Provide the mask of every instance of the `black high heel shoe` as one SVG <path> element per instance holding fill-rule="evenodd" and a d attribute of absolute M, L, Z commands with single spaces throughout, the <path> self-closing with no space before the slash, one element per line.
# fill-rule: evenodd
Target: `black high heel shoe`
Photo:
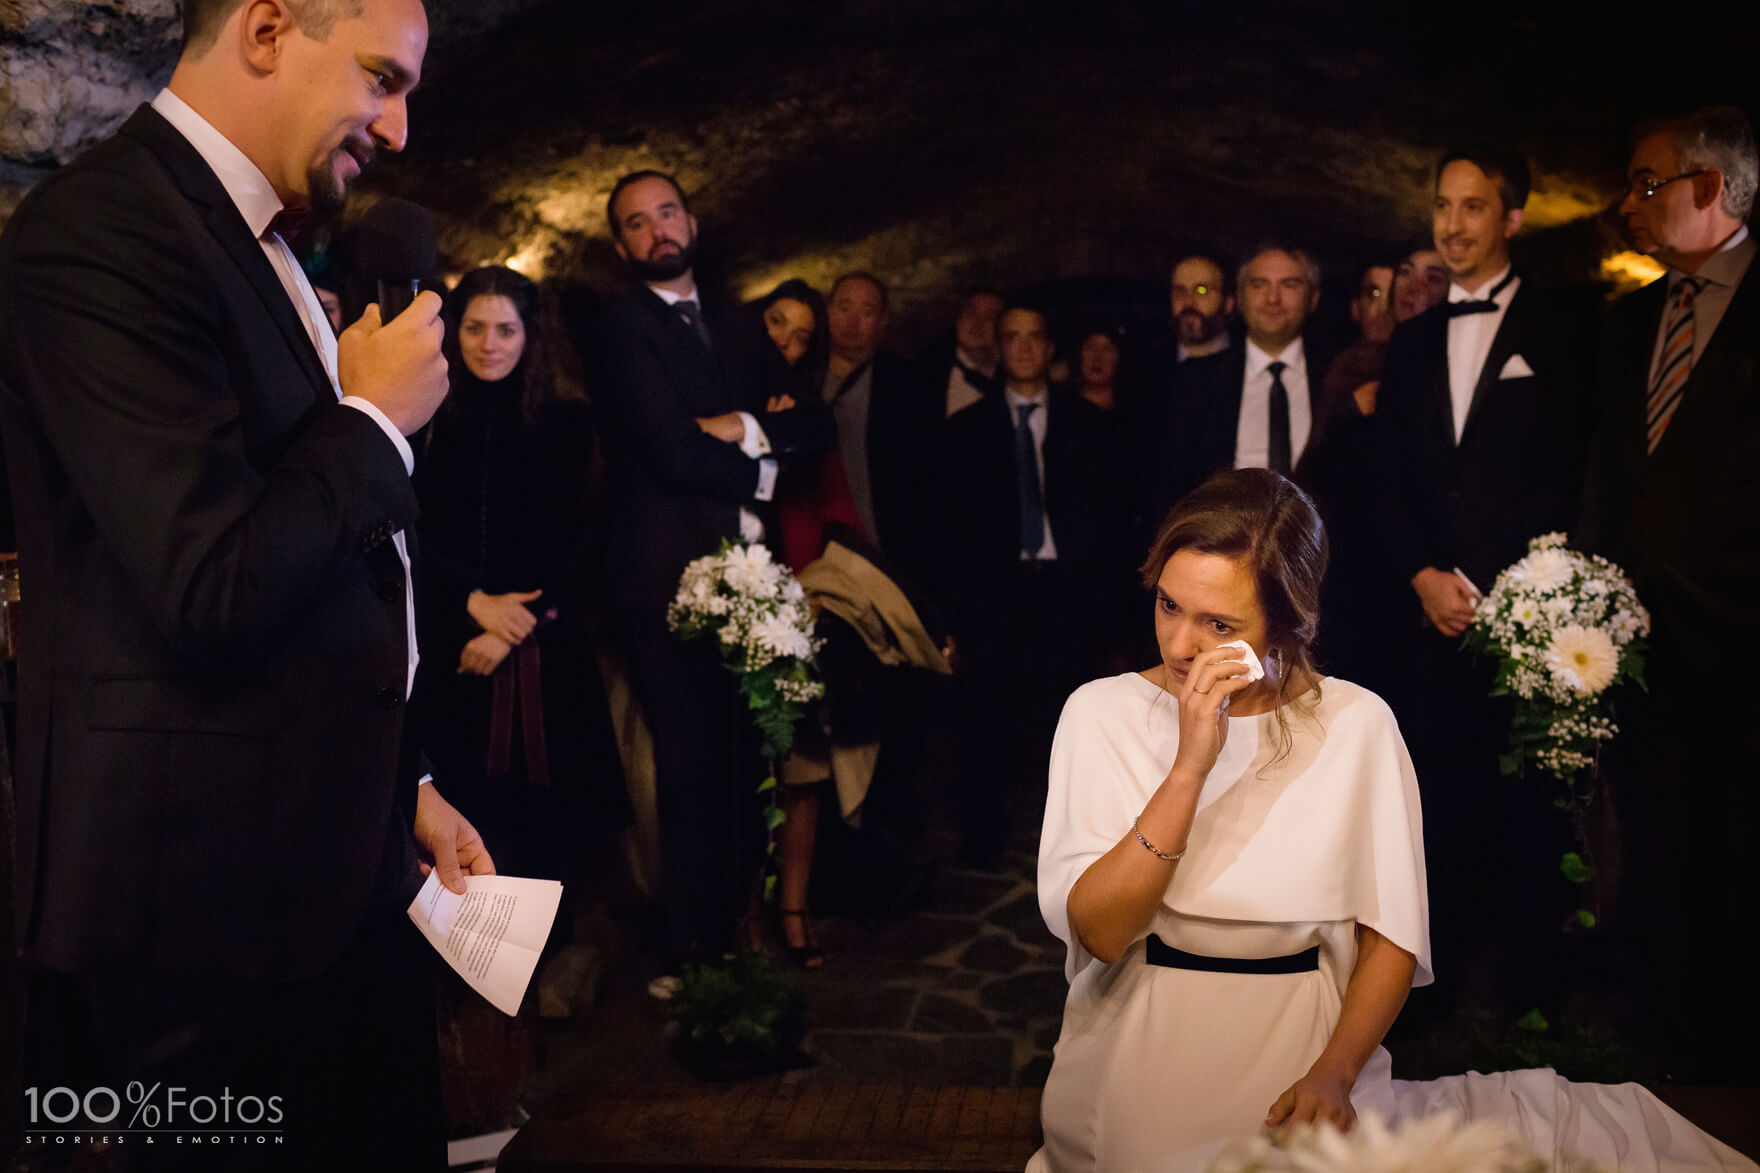
<path fill-rule="evenodd" d="M 779 919 L 797 918 L 800 923 L 805 944 L 798 946 L 789 944 L 785 928 L 781 931 L 783 951 L 792 963 L 804 970 L 813 970 L 823 967 L 825 956 L 817 941 L 811 925 L 807 919 L 808 911 L 804 909 L 778 909 Z"/>

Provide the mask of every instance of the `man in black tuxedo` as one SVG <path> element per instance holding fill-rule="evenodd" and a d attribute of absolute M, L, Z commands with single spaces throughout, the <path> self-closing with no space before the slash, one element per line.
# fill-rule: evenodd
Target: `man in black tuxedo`
<path fill-rule="evenodd" d="M 1041 803 L 1049 745 L 1063 701 L 1089 675 L 1098 655 L 1093 634 L 1097 611 L 1108 597 L 1103 584 L 1109 548 L 1096 521 L 1123 504 L 1109 498 L 1104 420 L 1096 408 L 1066 388 L 1050 386 L 1049 371 L 1054 354 L 1048 317 L 1037 307 L 1015 303 L 997 321 L 1003 388 L 958 413 L 949 421 L 942 563 L 949 569 L 947 601 L 963 663 L 960 745 L 962 772 L 954 802 L 966 861 L 981 866 L 997 863 L 1008 839 L 1007 796 L 1012 785 L 1027 784 Z"/>
<path fill-rule="evenodd" d="M 76 1075 L 120 1090 L 129 1079 L 211 1095 L 283 1096 L 277 1161 L 306 1162 L 347 1131 L 351 1156 L 380 1169 L 443 1165 L 428 958 L 404 911 L 420 878 L 410 836 L 460 891 L 459 869 L 492 870 L 476 835 L 420 776 L 400 736 L 416 660 L 405 532 L 416 518 L 406 437 L 428 420 L 447 390 L 437 298 L 429 293 L 389 324 L 374 309 L 338 342 L 276 226 L 282 211 L 331 211 L 376 150 L 401 150 L 428 34 L 421 0 L 366 0 L 353 11 L 272 0 L 192 0 L 184 5 L 186 46 L 168 88 L 110 139 L 41 184 L 13 216 L 0 249 L 0 406 L 33 615 L 21 657 L 18 762 L 20 917 L 39 995 L 31 1019 L 48 1075 L 89 1039 L 99 1067 Z M 129 1145 L 135 1159 L 174 1164 L 178 1148 Z"/>
<path fill-rule="evenodd" d="M 1760 275 L 1748 226 L 1760 165 L 1748 119 L 1734 108 L 1711 108 L 1641 130 L 1630 161 L 1627 194 L 1620 206 L 1635 248 L 1667 264 L 1667 276 L 1616 303 L 1605 331 L 1599 385 L 1603 419 L 1592 451 L 1579 540 L 1627 569 L 1653 619 L 1645 689 L 1623 697 L 1611 757 L 1626 848 L 1623 890 L 1632 919 L 1648 1020 L 1658 1028 L 1668 1074 L 1686 1082 L 1750 1082 L 1760 1028 L 1746 974 L 1706 959 L 1706 946 L 1751 923 L 1760 896 L 1749 860 L 1760 825 L 1753 775 L 1760 753 L 1760 689 L 1753 672 L 1760 650 L 1760 309 Z"/>
<path fill-rule="evenodd" d="M 718 551 L 721 541 L 761 541 L 781 459 L 817 455 L 830 440 L 824 414 L 812 405 L 786 406 L 767 393 L 780 386 L 781 358 L 759 328 L 740 329 L 743 319 L 703 300 L 696 279 L 697 223 L 674 180 L 646 170 L 620 178 L 607 205 L 616 250 L 638 281 L 593 320 L 587 348 L 595 396 L 605 412 L 605 453 L 610 514 L 607 556 L 608 594 L 655 744 L 656 790 L 662 848 L 662 891 L 670 962 L 717 957 L 729 946 L 758 874 L 755 741 L 713 642 L 684 643 L 667 629 L 665 614 L 689 561 Z"/>
<path fill-rule="evenodd" d="M 996 324 L 1004 305 L 1004 299 L 996 290 L 980 287 L 969 292 L 955 321 L 953 337 L 929 348 L 921 357 L 925 380 L 943 399 L 945 418 L 951 417 L 995 390 L 998 371 Z"/>
<path fill-rule="evenodd" d="M 942 398 L 930 392 L 914 365 L 900 355 L 881 349 L 889 316 L 889 294 L 883 282 L 871 273 L 856 271 L 838 276 L 826 301 L 830 353 L 823 395 L 835 422 L 844 468 L 858 517 L 893 569 L 921 584 L 932 556 L 931 518 L 936 503 L 936 444 L 944 415 Z"/>
<path fill-rule="evenodd" d="M 1305 454 L 1311 429 L 1310 387 L 1317 391 L 1324 365 L 1303 332 L 1319 301 L 1319 266 L 1306 251 L 1276 243 L 1261 244 L 1241 267 L 1237 284 L 1240 311 L 1247 335 L 1245 344 L 1183 362 L 1176 368 L 1164 398 L 1144 432 L 1151 449 L 1141 463 L 1152 477 L 1142 497 L 1150 506 L 1144 529 L 1151 532 L 1174 502 L 1220 469 L 1264 466 L 1289 476 Z"/>
<path fill-rule="evenodd" d="M 1453 280 L 1446 301 L 1398 328 L 1390 343 L 1373 421 L 1387 573 L 1405 585 L 1403 609 L 1386 617 L 1384 657 L 1398 662 L 1401 679 L 1389 695 L 1412 753 L 1425 803 L 1426 848 L 1439 973 L 1461 974 L 1475 929 L 1503 943 L 1503 994 L 1516 1014 L 1550 995 L 1548 967 L 1566 910 L 1557 859 L 1567 844 L 1541 778 L 1500 778 L 1497 758 L 1507 744 L 1509 710 L 1489 697 L 1493 670 L 1458 647 L 1479 593 L 1526 552 L 1529 539 L 1570 524 L 1585 444 L 1583 389 L 1592 352 L 1592 315 L 1526 280 L 1511 265 L 1508 241 L 1521 226 L 1530 177 L 1521 155 L 1496 146 L 1474 144 L 1447 152 L 1440 161 L 1433 205 L 1433 237 Z M 1457 978 L 1442 978 L 1442 998 L 1460 990 Z"/>

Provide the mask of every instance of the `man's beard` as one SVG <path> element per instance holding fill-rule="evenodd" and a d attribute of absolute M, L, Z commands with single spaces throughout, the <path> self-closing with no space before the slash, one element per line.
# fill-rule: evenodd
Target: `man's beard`
<path fill-rule="evenodd" d="M 660 282 L 673 280 L 682 276 L 693 268 L 697 251 L 697 242 L 694 237 L 675 252 L 658 260 L 630 258 L 629 263 L 635 275 L 644 282 Z"/>
<path fill-rule="evenodd" d="M 308 171 L 307 182 L 308 215 L 315 220 L 328 220 L 340 214 L 347 201 L 347 185 L 336 173 L 335 166 L 331 164 L 315 166 Z"/>
<path fill-rule="evenodd" d="M 1184 311 L 1179 315 L 1178 330 L 1181 341 L 1187 345 L 1197 345 L 1211 341 L 1222 333 L 1225 325 L 1225 315 L 1221 313 L 1210 315 L 1204 315 L 1196 311 Z"/>

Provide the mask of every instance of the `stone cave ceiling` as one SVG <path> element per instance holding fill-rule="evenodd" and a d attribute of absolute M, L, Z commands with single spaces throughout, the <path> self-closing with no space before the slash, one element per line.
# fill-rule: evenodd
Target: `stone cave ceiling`
<path fill-rule="evenodd" d="M 1527 264 L 1558 280 L 1618 279 L 1602 262 L 1622 248 L 1609 208 L 1617 193 L 1626 133 L 1636 116 L 1718 100 L 1756 109 L 1754 17 L 1690 44 L 1623 8 L 1507 5 L 1382 7 L 1344 3 L 1166 4 L 1100 0 L 1040 6 L 1009 0 L 704 0 L 649 8 L 580 0 L 429 0 L 436 30 L 427 79 L 412 101 L 412 147 L 382 164 L 364 191 L 414 197 L 435 209 L 449 268 L 501 261 L 584 288 L 604 288 L 616 275 L 604 220 L 604 198 L 618 173 L 648 165 L 678 173 L 703 226 L 704 266 L 747 295 L 794 274 L 821 284 L 844 267 L 870 267 L 893 283 L 906 316 L 938 313 L 971 281 L 1008 285 L 1092 275 L 1160 282 L 1172 257 L 1195 247 L 1235 254 L 1268 233 L 1307 242 L 1341 268 L 1425 228 L 1430 159 L 1448 139 L 1488 132 L 1526 148 L 1538 176 L 1521 245 Z M 164 78 L 175 50 L 174 0 L 0 0 L 0 210 L 44 168 L 103 133 Z"/>

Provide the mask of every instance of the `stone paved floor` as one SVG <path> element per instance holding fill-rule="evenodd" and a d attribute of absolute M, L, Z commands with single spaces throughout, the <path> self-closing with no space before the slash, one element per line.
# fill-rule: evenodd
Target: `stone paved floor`
<path fill-rule="evenodd" d="M 809 1005 L 809 1034 L 804 1048 L 819 1061 L 803 1079 L 911 1079 L 917 1082 L 1009 1086 L 1044 1084 L 1067 990 L 1062 971 L 1064 948 L 1042 924 L 1033 882 L 1035 844 L 1017 841 L 1001 872 L 945 870 L 938 877 L 924 907 L 910 918 L 874 927 L 834 918 L 819 926 L 828 963 L 803 977 Z"/>
<path fill-rule="evenodd" d="M 925 883 L 923 899 L 909 915 L 873 924 L 835 915 L 814 920 L 827 961 L 820 970 L 795 973 L 807 999 L 807 1031 L 802 1050 L 815 1061 L 784 1076 L 790 1081 L 905 1082 L 922 1085 L 1037 1086 L 1044 1082 L 1067 988 L 1062 974 L 1063 946 L 1043 927 L 1034 887 L 1036 828 L 1014 839 L 1000 870 L 982 871 L 943 866 Z M 670 1057 L 663 1037 L 664 1009 L 646 994 L 646 983 L 660 972 L 657 961 L 634 944 L 632 927 L 599 918 L 595 935 L 610 942 L 608 967 L 596 1005 L 572 1020 L 540 1022 L 535 1028 L 536 1063 L 522 1101 L 530 1110 L 604 1083 L 671 1082 L 692 1077 Z"/>

